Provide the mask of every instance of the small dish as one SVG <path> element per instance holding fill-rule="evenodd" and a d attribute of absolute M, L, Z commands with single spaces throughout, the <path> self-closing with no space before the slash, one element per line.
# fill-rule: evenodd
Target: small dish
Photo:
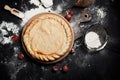
<path fill-rule="evenodd" d="M 91 51 L 98 51 L 103 49 L 106 45 L 108 41 L 108 36 L 106 31 L 103 27 L 103 26 L 96 24 L 94 25 L 92 25 L 86 32 L 84 36 L 84 43 L 88 50 Z"/>

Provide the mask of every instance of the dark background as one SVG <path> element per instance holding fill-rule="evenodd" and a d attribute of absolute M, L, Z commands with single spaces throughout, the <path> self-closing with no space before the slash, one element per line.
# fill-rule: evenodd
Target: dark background
<path fill-rule="evenodd" d="M 0 80 L 120 80 L 120 36 L 120 11 L 120 1 L 118 0 L 95 0 L 94 6 L 105 7 L 107 8 L 107 19 L 103 25 L 109 36 L 109 38 L 107 46 L 102 50 L 98 52 L 91 54 L 86 51 L 85 52 L 82 48 L 82 46 L 75 49 L 76 52 L 77 53 L 68 55 L 66 58 L 59 62 L 54 64 L 51 64 L 47 65 L 39 63 L 35 61 L 34 61 L 27 56 L 22 47 L 20 39 L 19 41 L 12 44 L 0 45 L 0 61 L 2 61 L 2 63 L 0 63 Z M 22 8 L 20 7 L 22 6 L 28 10 L 29 10 L 36 7 L 38 7 L 33 4 L 31 4 L 27 1 L 29 0 L 0 0 L 0 23 L 3 21 L 9 22 L 13 22 L 17 24 L 19 28 L 20 27 L 22 26 L 20 24 L 22 20 L 14 16 L 7 11 L 4 10 L 3 7 L 5 4 L 9 4 L 8 5 L 16 8 L 24 12 L 25 10 Z M 15 47 L 17 46 L 25 56 L 26 57 L 22 60 L 16 59 L 16 62 L 12 57 L 14 52 L 13 47 Z M 57 71 L 59 72 L 53 72 L 51 68 L 55 65 L 59 66 L 60 69 L 65 65 L 68 65 L 69 69 L 70 70 L 66 73 L 62 72 L 62 70 Z M 20 66 L 24 64 L 27 64 L 26 67 L 21 68 Z M 9 64 L 11 58 L 14 65 Z M 17 5 L 13 5 L 16 1 Z M 19 32 L 20 34 L 21 32 L 21 28 Z M 12 35 L 12 33 L 8 34 L 11 35 Z M 79 8 L 82 9 L 84 8 Z"/>

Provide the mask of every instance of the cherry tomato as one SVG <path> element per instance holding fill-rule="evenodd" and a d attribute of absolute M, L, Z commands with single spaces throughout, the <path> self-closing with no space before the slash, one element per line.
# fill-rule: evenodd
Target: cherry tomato
<path fill-rule="evenodd" d="M 53 71 L 57 72 L 58 70 L 58 66 L 53 66 Z"/>
<path fill-rule="evenodd" d="M 69 13 L 72 17 L 74 15 L 74 11 L 72 10 L 71 9 Z"/>
<path fill-rule="evenodd" d="M 21 61 L 24 57 L 24 56 L 21 52 L 19 55 L 18 53 L 18 57 Z"/>
<path fill-rule="evenodd" d="M 72 16 L 69 14 L 68 14 L 64 17 L 69 21 L 70 21 Z"/>
<path fill-rule="evenodd" d="M 70 53 L 75 53 L 75 50 L 73 49 L 71 49 Z"/>
<path fill-rule="evenodd" d="M 13 35 L 12 38 L 13 41 L 18 41 L 19 40 L 19 36 L 17 35 Z"/>
<path fill-rule="evenodd" d="M 62 69 L 64 72 L 68 72 L 69 68 L 66 64 L 65 67 L 64 65 Z"/>

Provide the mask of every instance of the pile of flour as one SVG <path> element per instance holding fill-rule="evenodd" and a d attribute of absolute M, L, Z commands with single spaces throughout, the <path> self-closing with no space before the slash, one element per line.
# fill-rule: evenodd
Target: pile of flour
<path fill-rule="evenodd" d="M 90 31 L 92 32 L 88 32 L 85 36 L 85 42 L 88 48 L 89 49 L 98 48 L 102 45 L 100 41 L 99 35 L 97 33 Z"/>

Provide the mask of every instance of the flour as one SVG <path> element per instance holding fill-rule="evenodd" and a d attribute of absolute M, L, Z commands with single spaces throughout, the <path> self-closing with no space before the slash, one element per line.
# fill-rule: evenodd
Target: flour
<path fill-rule="evenodd" d="M 11 76 L 10 75 L 11 80 L 16 80 L 16 76 L 19 72 L 19 71 L 27 66 L 27 63 L 25 63 L 19 66 L 19 68 L 15 68 L 15 64 L 14 66 L 15 62 L 11 62 L 13 63 L 8 63 L 8 66 L 12 66 L 10 67 L 14 68 L 14 70 L 9 72 L 9 73 Z"/>
<path fill-rule="evenodd" d="M 19 28 L 16 24 L 12 23 L 10 23 L 3 21 L 0 25 L 0 33 L 1 31 L 0 40 L 1 38 L 0 43 L 3 44 L 10 44 L 8 43 L 12 44 L 13 43 L 11 39 L 11 37 L 8 33 L 8 32 L 12 32 L 14 34 L 18 34 L 19 32 Z M 4 35 L 9 35 L 7 37 Z"/>
<path fill-rule="evenodd" d="M 107 12 L 106 11 L 104 7 L 98 8 L 97 6 L 95 9 L 96 16 L 97 14 L 96 18 L 97 22 L 103 24 L 104 24 L 106 17 Z"/>
<path fill-rule="evenodd" d="M 47 8 L 52 6 L 53 4 L 53 0 L 32 0 L 28 1 L 32 4 L 33 4 L 37 6 L 41 5 L 45 5 L 43 6 Z M 40 4 L 40 2 L 41 2 L 41 3 Z"/>
<path fill-rule="evenodd" d="M 56 6 L 56 8 L 55 12 L 57 13 L 61 13 L 63 9 L 62 6 L 64 4 L 60 4 Z"/>
<path fill-rule="evenodd" d="M 97 20 L 104 19 L 106 17 L 107 13 L 106 7 L 102 7 L 94 6 L 91 8 L 92 7 L 88 8 L 91 12 L 93 15 L 93 17 L 94 15 Z"/>
<path fill-rule="evenodd" d="M 18 47 L 14 47 L 14 53 L 19 53 L 19 51 L 20 51 Z M 16 56 L 17 56 L 17 55 L 16 54 Z"/>
<path fill-rule="evenodd" d="M 20 51 L 19 47 L 15 47 L 13 48 L 14 52 L 13 54 L 14 54 L 10 59 L 10 60 L 3 63 L 6 64 L 8 66 L 9 66 L 10 69 L 8 73 L 9 75 L 10 73 L 10 76 L 11 80 L 16 80 L 16 76 L 19 72 L 21 70 L 27 66 L 27 63 L 26 63 L 19 61 L 18 56 L 18 55 L 20 52 Z"/>
<path fill-rule="evenodd" d="M 11 37 L 3 37 L 3 41 L 0 43 L 5 44 L 10 44 L 8 43 L 12 44 L 13 43 L 11 39 Z"/>
<path fill-rule="evenodd" d="M 87 33 L 85 37 L 85 42 L 88 48 L 89 49 L 98 48 L 102 45 L 100 41 L 99 36 L 97 33 L 90 31 L 92 32 Z"/>
<path fill-rule="evenodd" d="M 32 5 L 33 4 L 37 6 L 39 6 L 40 2 L 39 0 L 31 0 L 29 1 Z"/>
<path fill-rule="evenodd" d="M 20 18 L 24 18 L 24 13 L 20 12 L 19 12 L 17 16 Z"/>
<path fill-rule="evenodd" d="M 41 3 L 47 8 L 52 6 L 53 4 L 53 0 L 41 0 Z"/>
<path fill-rule="evenodd" d="M 0 29 L 3 30 L 8 29 L 6 30 L 11 31 L 15 34 L 18 34 L 19 30 L 19 28 L 16 24 L 12 23 L 10 23 L 3 21 L 0 25 Z M 5 34 L 7 33 L 2 33 Z"/>
<path fill-rule="evenodd" d="M 48 9 L 45 8 L 41 5 L 39 5 L 38 8 L 32 9 L 28 11 L 27 11 L 23 14 L 25 15 L 23 19 L 21 20 L 23 20 L 21 24 L 21 26 L 25 26 L 24 25 L 29 19 L 38 14 L 43 12 L 47 12 L 51 11 L 51 8 L 46 8 Z"/>
<path fill-rule="evenodd" d="M 4 29 L 0 29 L 0 30 L 2 34 L 3 35 L 7 35 L 9 33 Z"/>
<path fill-rule="evenodd" d="M 17 3 L 14 4 L 17 5 Z"/>
<path fill-rule="evenodd" d="M 97 11 L 97 16 L 100 18 L 104 18 L 106 16 L 106 12 L 103 10 L 106 10 L 102 7 L 103 8 L 99 8 Z"/>
<path fill-rule="evenodd" d="M 98 15 L 96 16 L 99 20 L 100 19 L 106 18 L 105 17 L 107 13 L 106 14 L 106 9 L 107 8 L 103 7 L 94 6 L 93 8 L 90 8 L 88 9 L 96 14 L 94 15 Z"/>

